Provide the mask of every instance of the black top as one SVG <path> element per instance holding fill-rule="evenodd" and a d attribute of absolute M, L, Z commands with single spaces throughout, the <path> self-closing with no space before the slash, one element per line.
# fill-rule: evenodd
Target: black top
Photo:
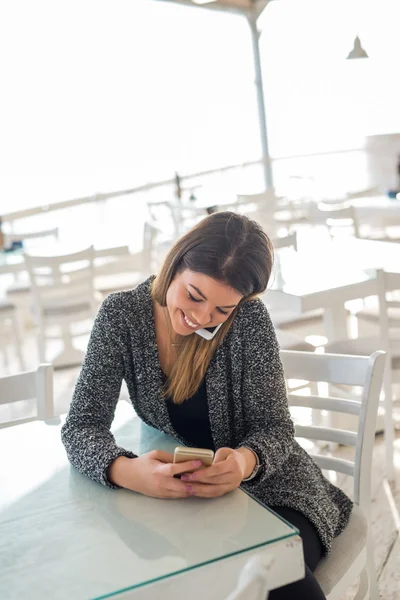
<path fill-rule="evenodd" d="M 215 450 L 214 443 L 212 437 L 209 416 L 207 399 L 206 382 L 204 378 L 197 392 L 190 398 L 179 404 L 174 404 L 171 398 L 167 397 L 167 405 L 170 419 L 174 429 L 184 438 L 192 443 L 194 447 L 205 448 Z"/>

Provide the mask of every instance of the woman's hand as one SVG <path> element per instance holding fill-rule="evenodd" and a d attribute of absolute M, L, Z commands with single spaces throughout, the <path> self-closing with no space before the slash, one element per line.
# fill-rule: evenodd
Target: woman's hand
<path fill-rule="evenodd" d="M 218 497 L 239 487 L 245 475 L 247 468 L 247 462 L 246 455 L 240 451 L 225 447 L 218 449 L 215 455 L 214 461 L 211 466 L 200 469 L 193 473 L 183 475 L 181 479 L 191 485 L 192 489 L 189 494 L 201 497 Z"/>
<path fill-rule="evenodd" d="M 192 491 L 191 485 L 173 476 L 192 471 L 201 465 L 201 461 L 189 461 L 173 464 L 173 455 L 159 450 L 154 450 L 136 458 L 131 459 L 123 456 L 119 457 L 112 462 L 108 470 L 108 477 L 111 482 L 127 489 L 141 493 L 148 496 L 159 498 L 182 498 L 190 496 Z"/>

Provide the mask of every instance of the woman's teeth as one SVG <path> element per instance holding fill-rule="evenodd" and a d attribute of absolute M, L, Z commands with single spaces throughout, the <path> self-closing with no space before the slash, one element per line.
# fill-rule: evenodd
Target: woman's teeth
<path fill-rule="evenodd" d="M 188 319 L 186 315 L 184 315 L 184 319 L 185 321 L 190 327 L 195 328 L 197 327 L 197 324 L 193 323 Z"/>

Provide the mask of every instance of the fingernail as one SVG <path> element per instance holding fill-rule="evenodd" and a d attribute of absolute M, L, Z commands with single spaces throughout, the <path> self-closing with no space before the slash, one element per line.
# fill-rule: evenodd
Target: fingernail
<path fill-rule="evenodd" d="M 199 467 L 201 465 L 201 461 L 197 460 L 195 461 L 193 461 L 193 466 L 195 467 Z"/>
<path fill-rule="evenodd" d="M 186 474 L 185 474 L 181 476 L 181 480 L 184 481 L 189 481 L 189 476 Z"/>
<path fill-rule="evenodd" d="M 190 481 L 194 480 L 196 479 L 196 475 L 194 473 L 192 474 L 187 476 L 187 480 Z"/>
<path fill-rule="evenodd" d="M 191 485 L 186 485 L 186 487 L 185 485 L 186 489 L 188 492 L 192 492 L 193 489 Z"/>

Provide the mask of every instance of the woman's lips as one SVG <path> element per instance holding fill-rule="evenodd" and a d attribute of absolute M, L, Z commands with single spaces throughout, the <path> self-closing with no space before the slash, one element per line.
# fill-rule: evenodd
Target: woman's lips
<path fill-rule="evenodd" d="M 181 319 L 184 326 L 191 331 L 194 331 L 199 328 L 199 324 L 195 324 L 197 325 L 194 327 L 190 325 L 186 322 L 185 316 L 186 316 L 184 312 L 181 309 Z M 192 321 L 189 319 L 190 322 L 194 322 Z M 188 318 L 187 316 L 186 318 Z"/>

